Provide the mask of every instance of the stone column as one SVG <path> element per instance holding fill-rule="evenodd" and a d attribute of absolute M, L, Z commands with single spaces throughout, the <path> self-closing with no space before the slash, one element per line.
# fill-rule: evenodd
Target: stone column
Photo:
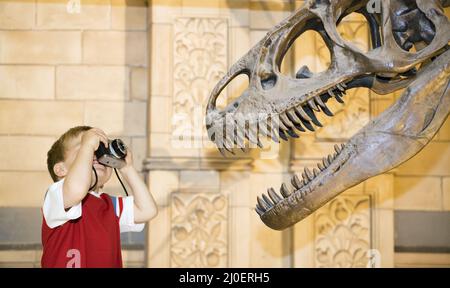
<path fill-rule="evenodd" d="M 191 3 L 184 1 L 154 1 L 150 7 L 152 18 L 150 23 L 151 51 L 150 79 L 151 83 L 149 129 L 149 154 L 145 163 L 150 189 L 155 196 L 160 210 L 158 217 L 150 224 L 148 239 L 148 266 L 153 267 L 227 267 L 229 263 L 229 215 L 233 215 L 232 200 L 222 188 L 222 171 L 245 171 L 250 169 L 251 158 L 243 156 L 223 158 L 207 139 L 204 127 L 204 113 L 209 93 L 213 87 L 223 76 L 228 68 L 230 56 L 235 54 L 236 40 L 237 34 L 246 28 L 237 29 L 246 19 L 248 10 L 234 11 L 245 16 L 241 18 L 231 18 L 231 8 L 225 16 L 219 2 Z"/>
<path fill-rule="evenodd" d="M 150 189 L 156 197 L 160 211 L 158 217 L 150 223 L 148 235 L 148 267 L 286 267 L 290 265 L 289 238 L 287 234 L 273 231 L 263 225 L 255 211 L 256 196 L 275 183 L 281 183 L 288 165 L 286 152 L 271 160 L 256 160 L 259 152 L 253 151 L 249 154 L 239 153 L 235 156 L 223 158 L 206 137 L 203 120 L 206 102 L 211 90 L 233 63 L 241 57 L 275 25 L 291 13 L 290 1 L 180 1 L 153 1 L 150 6 L 149 36 L 151 40 L 150 91 L 148 156 L 145 162 Z M 249 83 L 244 77 L 239 77 L 232 82 L 219 98 L 218 103 L 223 106 L 231 99 L 239 96 Z"/>
<path fill-rule="evenodd" d="M 307 218 L 293 228 L 294 253 L 294 267 L 393 267 L 393 176 L 391 172 L 371 179 L 348 190 Z M 327 104 L 336 116 L 329 118 L 322 113 L 318 113 L 318 117 L 323 126 L 312 133 L 302 134 L 299 140 L 294 144 L 290 166 L 292 173 L 301 174 L 305 167 L 311 169 L 316 168 L 321 159 L 334 152 L 333 145 L 344 143 L 359 130 L 367 124 L 371 117 L 371 101 L 373 97 L 368 89 L 352 89 L 346 94 L 344 106 L 330 99 Z M 306 64 L 314 72 L 320 72 L 326 70 L 330 62 L 330 54 L 319 34 L 311 31 L 300 36 L 295 43 L 293 55 L 296 70 Z M 352 14 L 345 18 L 338 28 L 342 37 L 366 52 L 369 48 L 369 36 L 368 27 L 363 16 Z M 377 111 L 381 108 L 376 103 L 372 105 L 372 111 Z"/>

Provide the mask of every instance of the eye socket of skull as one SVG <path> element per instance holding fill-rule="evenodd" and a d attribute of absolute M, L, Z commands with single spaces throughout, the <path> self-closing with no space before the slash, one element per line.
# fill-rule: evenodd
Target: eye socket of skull
<path fill-rule="evenodd" d="M 321 18 L 315 15 L 309 15 L 310 18 L 305 18 L 292 28 L 288 35 L 285 37 L 286 41 L 280 43 L 279 53 L 274 57 L 279 71 L 286 71 L 284 61 L 291 51 L 293 46 L 301 47 L 303 38 L 307 38 L 307 34 L 315 33 L 319 34 L 314 37 L 317 44 L 314 48 L 313 54 L 320 54 L 319 59 L 323 62 L 318 64 L 319 68 L 309 64 L 306 71 L 315 73 L 303 73 L 305 70 L 294 71 L 297 79 L 310 78 L 315 74 L 328 70 L 335 55 L 334 49 L 338 44 L 327 33 Z M 363 9 L 351 13 L 343 12 L 338 20 L 334 24 L 335 35 L 341 43 L 346 43 L 349 48 L 358 48 L 355 52 L 367 52 L 370 47 L 363 47 L 365 43 L 354 41 L 352 36 L 346 37 L 347 30 L 345 26 L 348 24 L 346 20 L 356 14 L 363 14 L 366 29 L 371 32 L 372 48 L 378 48 L 381 44 L 380 26 L 377 24 L 380 21 L 376 15 L 365 14 Z M 363 27 L 358 27 L 358 31 L 350 31 L 356 33 Z M 305 69 L 306 66 L 302 66 L 301 69 Z M 325 19 L 330 21 L 330 18 Z M 342 8 L 344 12 L 346 10 Z"/>
<path fill-rule="evenodd" d="M 215 87 L 210 96 L 208 106 L 208 110 L 214 110 L 223 111 L 237 108 L 239 99 L 242 94 L 248 89 L 250 76 L 248 71 L 244 70 L 238 72 L 231 76 L 227 76 L 223 78 L 219 84 Z"/>
<path fill-rule="evenodd" d="M 349 45 L 353 45 L 353 47 L 357 48 L 363 52 L 366 53 L 372 49 L 377 48 L 381 46 L 381 40 L 380 27 L 377 22 L 377 18 L 376 15 L 357 12 L 353 12 L 344 16 L 337 24 L 337 29 L 343 41 Z M 369 35 L 369 38 L 366 36 Z"/>
<path fill-rule="evenodd" d="M 277 58 L 276 57 L 277 63 L 281 63 L 282 58 L 283 58 L 287 51 L 300 36 L 305 32 L 309 30 L 314 30 L 321 25 L 320 19 L 316 17 L 310 17 L 306 17 L 301 21 L 292 27 L 289 32 L 285 37 L 286 40 L 281 43 L 280 48 L 280 52 Z"/>
<path fill-rule="evenodd" d="M 310 29 L 310 30 L 305 31 L 298 37 L 295 40 L 286 52 L 281 60 L 280 71 L 283 75 L 287 75 L 297 79 L 304 79 L 313 78 L 315 74 L 323 72 L 329 69 L 331 58 L 331 51 L 324 40 L 322 34 L 314 30 Z M 296 56 L 299 54 L 303 56 L 300 58 Z M 318 57 L 312 57 L 312 55 L 318 55 Z"/>

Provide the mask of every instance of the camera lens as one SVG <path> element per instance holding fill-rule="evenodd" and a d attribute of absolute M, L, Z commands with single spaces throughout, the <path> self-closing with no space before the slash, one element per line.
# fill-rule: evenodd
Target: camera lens
<path fill-rule="evenodd" d="M 111 154 L 112 154 L 117 158 L 121 158 L 119 159 L 125 158 L 125 157 L 127 153 L 127 148 L 125 144 L 122 140 L 118 139 L 116 139 L 111 142 L 110 147 Z"/>

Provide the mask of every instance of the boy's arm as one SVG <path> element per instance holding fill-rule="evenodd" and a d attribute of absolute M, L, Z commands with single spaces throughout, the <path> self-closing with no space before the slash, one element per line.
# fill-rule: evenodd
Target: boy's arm
<path fill-rule="evenodd" d="M 92 183 L 92 174 L 93 156 L 96 149 L 98 149 L 99 143 L 102 142 L 108 147 L 108 140 L 104 132 L 95 128 L 85 132 L 82 137 L 79 151 L 71 167 L 66 167 L 68 171 L 63 184 L 63 192 L 64 208 L 67 209 L 76 205 L 82 201 L 82 200 L 87 194 Z"/>
<path fill-rule="evenodd" d="M 131 151 L 128 151 L 126 158 L 127 165 L 124 168 L 120 169 L 121 174 L 126 182 L 128 183 L 132 191 L 131 191 L 130 195 L 134 196 L 134 220 L 136 224 L 146 222 L 150 220 L 156 216 L 158 211 L 157 210 L 156 202 L 154 200 L 152 196 L 149 192 L 146 185 L 135 168 L 132 165 L 132 156 Z"/>

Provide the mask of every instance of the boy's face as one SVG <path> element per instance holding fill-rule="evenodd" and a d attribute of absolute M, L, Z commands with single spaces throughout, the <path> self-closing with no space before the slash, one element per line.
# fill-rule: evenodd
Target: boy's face
<path fill-rule="evenodd" d="M 69 171 L 70 171 L 72 165 L 75 160 L 81 145 L 81 139 L 84 132 L 81 132 L 78 136 L 71 139 L 66 143 L 65 148 L 65 159 L 64 163 Z M 101 187 L 110 179 L 112 172 L 112 168 L 106 166 L 99 163 L 96 157 L 93 153 L 93 165 L 97 173 L 98 178 L 98 182 L 97 187 Z M 93 185 L 95 181 L 95 176 L 93 171 L 92 174 L 92 181 L 91 185 Z"/>

